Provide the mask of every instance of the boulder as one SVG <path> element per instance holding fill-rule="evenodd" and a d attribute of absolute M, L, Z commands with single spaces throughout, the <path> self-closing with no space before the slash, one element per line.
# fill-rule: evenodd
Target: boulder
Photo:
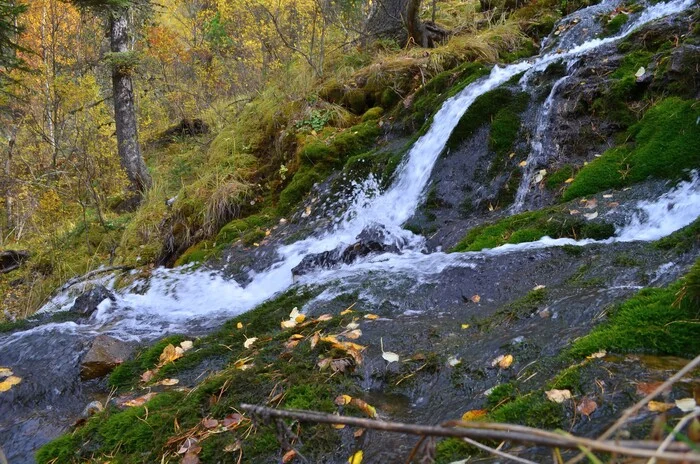
<path fill-rule="evenodd" d="M 400 244 L 395 241 L 383 227 L 372 227 L 363 230 L 355 239 L 358 241 L 347 247 L 305 256 L 298 266 L 292 269 L 293 276 L 300 276 L 308 273 L 317 268 L 328 269 L 344 264 L 350 264 L 363 257 L 373 254 L 386 253 L 398 253 L 400 250 Z"/>
<path fill-rule="evenodd" d="M 90 348 L 81 360 L 80 367 L 80 375 L 82 380 L 88 380 L 102 377 L 108 374 L 117 366 L 129 358 L 133 351 L 133 347 L 128 343 L 107 335 L 99 335 L 94 339 Z"/>
<path fill-rule="evenodd" d="M 25 261 L 30 257 L 30 252 L 22 250 L 8 250 L 4 251 L 0 251 L 0 273 L 4 274 L 12 271 L 18 268 Z"/>
<path fill-rule="evenodd" d="M 98 285 L 84 293 L 77 298 L 71 310 L 73 312 L 88 317 L 94 312 L 95 312 L 99 304 L 108 299 L 112 301 L 116 301 L 114 294 L 108 289 L 102 285 Z"/>

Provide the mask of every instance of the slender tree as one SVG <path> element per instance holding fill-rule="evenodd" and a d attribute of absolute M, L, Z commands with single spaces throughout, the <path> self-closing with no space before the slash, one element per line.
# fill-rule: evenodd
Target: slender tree
<path fill-rule="evenodd" d="M 72 0 L 76 5 L 93 10 L 105 19 L 107 23 L 111 52 L 108 58 L 112 66 L 113 97 L 118 151 L 122 166 L 125 170 L 133 188 L 139 197 L 151 186 L 151 179 L 143 159 L 138 138 L 138 129 L 134 96 L 132 73 L 135 64 L 133 53 L 130 49 L 129 30 L 129 14 L 131 9 L 137 7 L 139 0 Z"/>

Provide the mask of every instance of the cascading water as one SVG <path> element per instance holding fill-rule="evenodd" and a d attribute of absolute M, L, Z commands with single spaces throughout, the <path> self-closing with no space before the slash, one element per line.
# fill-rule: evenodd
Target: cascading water
<path fill-rule="evenodd" d="M 548 133 L 551 122 L 551 112 L 554 102 L 555 96 L 558 91 L 560 86 L 567 80 L 568 75 L 556 81 L 537 115 L 535 130 L 531 144 L 531 149 L 523 171 L 523 176 L 518 189 L 516 193 L 514 202 L 511 209 L 514 213 L 521 211 L 525 202 L 526 197 L 530 191 L 535 178 L 535 174 L 539 167 L 543 165 L 551 155 L 547 152 L 555 150 L 549 143 Z M 570 61 L 567 65 L 567 72 L 574 63 Z"/>
<path fill-rule="evenodd" d="M 436 275 L 453 266 L 478 267 L 479 257 L 568 244 L 585 245 L 593 242 L 543 238 L 536 242 L 504 246 L 481 253 L 423 253 L 423 239 L 400 227 L 413 215 L 421 200 L 435 164 L 455 126 L 476 98 L 524 72 L 521 82 L 526 82 L 535 71 L 541 71 L 554 61 L 563 60 L 567 63 L 606 44 L 619 40 L 650 21 L 686 10 L 694 4 L 694 0 L 676 0 L 651 6 L 643 12 L 621 33 L 614 37 L 590 40 L 565 51 L 549 52 L 537 58 L 503 67 L 495 66 L 489 76 L 477 81 L 446 102 L 434 117 L 434 122 L 427 133 L 417 141 L 397 171 L 394 183 L 384 192 L 374 195 L 358 194 L 334 230 L 279 248 L 280 260 L 265 271 L 255 275 L 245 287 L 212 271 L 185 269 L 157 269 L 151 274 L 147 291 L 138 291 L 133 287 L 120 291 L 115 304 L 102 304 L 90 318 L 80 323 L 70 322 L 49 324 L 0 338 L 0 366 L 12 366 L 25 380 L 13 393 L 32 400 L 15 403 L 0 403 L 0 442 L 4 434 L 27 438 L 36 428 L 44 431 L 34 440 L 39 444 L 65 428 L 66 411 L 85 400 L 77 376 L 77 363 L 84 350 L 83 343 L 103 332 L 125 340 L 144 341 L 174 332 L 200 333 L 228 318 L 246 311 L 293 285 L 292 270 L 306 256 L 335 249 L 352 243 L 364 229 L 378 225 L 386 229 L 390 238 L 401 245 L 401 253 L 373 256 L 336 269 L 315 271 L 302 277 L 301 283 L 319 285 L 351 275 L 362 275 L 372 272 Z M 653 240 L 669 234 L 691 222 L 700 215 L 700 182 L 696 176 L 656 200 L 637 205 L 640 212 L 604 244 L 619 241 Z M 18 461 L 32 461 L 29 455 L 36 445 L 17 442 L 10 451 Z M 549 121 L 552 100 L 560 81 L 553 88 L 540 116 L 542 137 Z M 70 308 L 73 299 L 61 294 L 48 305 L 45 312 Z M 546 149 L 541 137 L 533 152 L 532 166 Z M 61 398 L 72 405 L 54 408 Z M 44 338 L 49 333 L 52 337 L 51 348 L 47 347 Z M 521 205 L 527 189 L 517 199 Z M 23 366 L 31 366 L 31 370 L 23 371 Z M 16 418 L 27 418 L 18 424 Z"/>

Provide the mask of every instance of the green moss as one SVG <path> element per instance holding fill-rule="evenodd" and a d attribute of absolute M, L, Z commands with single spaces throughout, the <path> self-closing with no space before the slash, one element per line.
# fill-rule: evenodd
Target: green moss
<path fill-rule="evenodd" d="M 569 352 L 572 356 L 581 357 L 603 349 L 619 352 L 645 352 L 681 356 L 694 356 L 700 353 L 700 326 L 697 321 L 700 316 L 700 308 L 694 301 L 686 299 L 677 303 L 678 293 L 682 286 L 680 282 L 665 288 L 652 288 L 644 289 L 614 310 L 607 322 L 597 327 L 588 335 L 576 341 Z M 700 274 L 700 267 L 696 266 L 695 275 Z"/>
<path fill-rule="evenodd" d="M 197 387 L 185 392 L 161 392 L 144 406 L 121 410 L 110 408 L 89 421 L 87 425 L 46 445 L 39 453 L 41 464 L 57 458 L 61 462 L 83 462 L 95 456 L 109 455 L 114 462 L 158 462 L 163 454 L 173 447 L 166 442 L 180 433 L 173 427 L 177 422 L 182 430 L 190 430 L 206 417 L 221 419 L 233 412 L 242 402 L 264 404 L 272 391 L 284 391 L 283 407 L 310 409 L 331 412 L 338 410 L 332 401 L 340 392 L 358 396 L 359 390 L 345 375 L 319 371 L 315 364 L 320 354 L 328 355 L 330 348 L 321 343 L 312 350 L 308 342 L 300 344 L 290 351 L 284 347 L 292 331 L 280 329 L 279 322 L 287 318 L 292 307 L 301 307 L 315 294 L 298 290 L 292 290 L 226 323 L 219 332 L 194 341 L 194 347 L 178 360 L 161 367 L 154 381 L 165 377 L 192 378 L 211 368 L 213 360 L 225 361 L 223 370 L 197 380 Z M 226 446 L 240 440 L 245 463 L 266 462 L 280 453 L 274 426 L 258 424 L 250 431 L 247 426 L 235 431 L 210 436 L 200 442 L 203 449 L 200 458 L 209 462 L 227 462 Z M 326 425 L 307 425 L 301 431 L 302 452 L 312 460 L 321 453 L 337 449 L 339 437 L 336 431 Z M 160 342 L 143 352 L 132 365 L 133 378 L 121 384 L 134 387 L 143 368 L 150 366 L 167 342 L 178 340 L 171 338 Z M 352 316 L 295 328 L 295 332 L 309 338 L 316 331 L 326 331 L 350 323 Z M 253 366 L 246 370 L 236 369 L 234 361 L 247 356 L 253 357 Z M 258 337 L 260 341 L 251 349 L 246 350 L 242 345 L 246 337 Z M 347 299 L 338 299 L 338 313 L 347 306 Z"/>
<path fill-rule="evenodd" d="M 547 389 L 568 389 L 573 392 L 581 392 L 581 384 L 582 380 L 581 375 L 581 366 L 575 365 L 567 368 L 558 373 L 549 383 Z"/>
<path fill-rule="evenodd" d="M 436 446 L 435 451 L 435 464 L 447 464 L 465 460 L 474 455 L 479 453 L 478 449 L 466 443 L 462 440 L 457 438 L 442 439 Z"/>
<path fill-rule="evenodd" d="M 116 367 L 110 376 L 108 383 L 112 387 L 123 387 L 131 385 L 138 381 L 138 376 L 142 373 L 156 366 L 159 362 L 159 358 L 166 346 L 170 344 L 177 345 L 186 339 L 183 335 L 176 335 L 167 337 L 144 349 L 131 360 L 125 362 Z"/>
<path fill-rule="evenodd" d="M 447 150 L 456 148 L 464 141 L 471 137 L 481 126 L 491 122 L 491 132 L 489 142 L 490 147 L 498 154 L 502 156 L 509 152 L 514 142 L 520 127 L 520 114 L 526 107 L 529 100 L 528 94 L 524 92 L 514 93 L 505 88 L 501 87 L 486 93 L 477 98 L 462 117 L 452 133 L 446 145 Z"/>
<path fill-rule="evenodd" d="M 563 196 L 564 200 L 570 200 L 578 197 L 595 193 L 611 188 L 618 188 L 645 180 L 649 177 L 668 179 L 677 179 L 683 176 L 685 171 L 700 166 L 700 126 L 696 122 L 700 114 L 700 108 L 692 101 L 685 101 L 675 97 L 664 99 L 646 112 L 642 120 L 630 129 L 629 135 L 633 143 L 613 148 L 581 169 Z"/>
<path fill-rule="evenodd" d="M 530 291 L 524 296 L 501 307 L 491 316 L 483 320 L 479 320 L 475 324 L 477 327 L 488 330 L 496 326 L 529 316 L 541 307 L 547 296 L 547 290 L 543 288 Z"/>
<path fill-rule="evenodd" d="M 322 412 L 333 412 L 335 409 L 329 389 L 328 385 L 296 385 L 286 392 L 285 401 L 285 407 L 289 409 L 293 409 L 310 410 Z"/>
<path fill-rule="evenodd" d="M 383 114 L 384 111 L 382 107 L 373 107 L 366 111 L 362 116 L 361 121 L 364 122 L 380 119 Z"/>
<path fill-rule="evenodd" d="M 563 245 L 562 250 L 571 256 L 580 256 L 584 251 L 584 247 L 572 245 Z"/>
<path fill-rule="evenodd" d="M 367 109 L 367 105 L 365 92 L 360 89 L 352 89 L 346 92 L 342 100 L 343 104 L 351 111 L 358 116 L 363 114 Z"/>
<path fill-rule="evenodd" d="M 413 114 L 409 117 L 414 123 L 423 124 L 440 106 L 446 99 L 458 93 L 471 83 L 480 77 L 488 73 L 488 69 L 480 63 L 476 62 L 468 62 L 453 69 L 437 74 L 416 93 L 412 107 Z"/>
<path fill-rule="evenodd" d="M 509 402 L 489 413 L 491 419 L 497 422 L 518 424 L 547 429 L 553 429 L 561 427 L 564 417 L 564 410 L 563 406 L 546 400 L 543 393 L 539 392 L 533 392 Z"/>
<path fill-rule="evenodd" d="M 517 395 L 517 389 L 514 383 L 508 383 L 500 384 L 493 388 L 488 396 L 487 400 L 487 404 L 489 408 L 494 408 L 502 405 L 514 399 Z"/>
<path fill-rule="evenodd" d="M 386 88 L 382 93 L 380 101 L 381 107 L 388 110 L 396 105 L 401 99 L 400 95 L 392 88 Z"/>
<path fill-rule="evenodd" d="M 289 183 L 280 194 L 278 206 L 278 214 L 283 215 L 288 214 L 294 206 L 301 202 L 306 194 L 312 189 L 313 185 L 324 180 L 330 175 L 334 168 L 340 167 L 350 157 L 366 150 L 373 145 L 381 130 L 376 121 L 367 121 L 338 133 L 323 141 L 315 140 L 302 147 L 299 153 L 299 159 L 300 167 L 294 175 Z"/>
<path fill-rule="evenodd" d="M 664 250 L 675 250 L 679 252 L 685 252 L 690 250 L 694 247 L 700 245 L 700 217 L 687 226 L 653 243 L 655 247 Z"/>
<path fill-rule="evenodd" d="M 534 241 L 546 236 L 554 238 L 582 238 L 603 239 L 611 237 L 616 232 L 613 224 L 588 222 L 573 217 L 558 207 L 549 207 L 541 210 L 523 213 L 505 218 L 493 224 L 485 224 L 470 230 L 462 240 L 454 247 L 453 252 L 478 251 L 488 248 L 492 248 L 508 243 L 513 244 Z"/>
<path fill-rule="evenodd" d="M 621 267 L 635 267 L 640 265 L 640 261 L 635 258 L 627 253 L 621 253 L 616 255 L 613 261 L 613 265 Z"/>
<path fill-rule="evenodd" d="M 564 185 L 565 181 L 574 176 L 574 167 L 570 165 L 566 165 L 552 173 L 546 178 L 545 185 L 551 190 L 556 189 Z"/>
<path fill-rule="evenodd" d="M 618 33 L 627 22 L 629 18 L 628 14 L 622 13 L 618 13 L 613 18 L 606 22 L 605 26 L 605 30 L 608 35 L 613 35 Z"/>
<path fill-rule="evenodd" d="M 312 188 L 315 184 L 324 180 L 326 176 L 324 171 L 316 170 L 312 168 L 302 167 L 295 174 L 292 180 L 289 184 L 280 194 L 278 210 L 281 215 L 289 214 L 294 206 L 301 202 L 305 196 Z"/>

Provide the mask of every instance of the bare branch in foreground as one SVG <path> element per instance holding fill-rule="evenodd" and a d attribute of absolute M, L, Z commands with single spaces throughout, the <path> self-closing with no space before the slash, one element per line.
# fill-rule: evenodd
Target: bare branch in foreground
<path fill-rule="evenodd" d="M 282 418 L 315 423 L 339 424 L 413 435 L 426 436 L 497 440 L 524 443 L 555 448 L 578 449 L 582 447 L 595 451 L 640 458 L 655 458 L 673 462 L 700 463 L 700 453 L 694 452 L 684 443 L 674 443 L 668 446 L 671 451 L 658 451 L 661 442 L 637 440 L 615 441 L 587 439 L 560 432 L 556 433 L 519 425 L 481 422 L 450 421 L 438 426 L 424 425 L 341 416 L 310 411 L 290 410 L 282 410 L 247 404 L 242 404 L 240 408 L 265 419 L 274 418 Z"/>

